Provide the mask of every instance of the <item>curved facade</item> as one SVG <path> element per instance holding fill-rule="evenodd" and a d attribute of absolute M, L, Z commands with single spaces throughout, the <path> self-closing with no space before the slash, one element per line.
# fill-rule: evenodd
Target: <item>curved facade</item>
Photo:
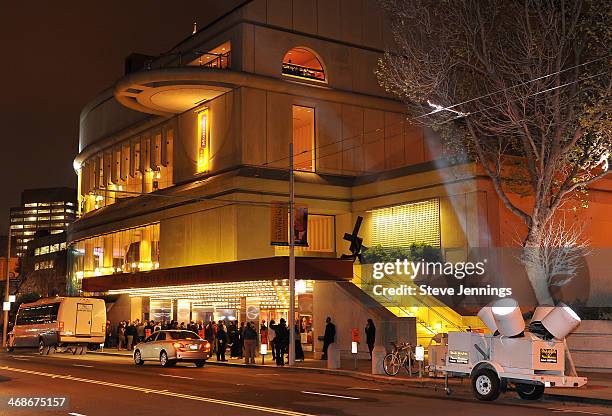
<path fill-rule="evenodd" d="M 254 0 L 177 45 L 174 50 L 148 63 L 143 70 L 127 75 L 93 100 L 81 113 L 79 153 L 74 160 L 79 179 L 80 219 L 69 228 L 69 277 L 74 291 L 87 290 L 87 279 L 96 279 L 95 292 L 104 287 L 105 277 L 143 282 L 147 271 L 159 269 L 158 287 L 141 288 L 113 281 L 113 294 L 129 296 L 122 301 L 131 317 L 178 316 L 198 316 L 213 307 L 196 294 L 187 295 L 180 284 L 180 268 L 288 255 L 287 248 L 271 245 L 272 207 L 288 198 L 289 145 L 293 142 L 297 205 L 308 207 L 308 247 L 298 248 L 298 256 L 337 258 L 349 249 L 343 233 L 350 233 L 357 216 L 365 218 L 361 230 L 365 245 L 400 246 L 423 242 L 440 248 L 446 259 L 466 259 L 469 248 L 502 245 L 513 226 L 488 181 L 474 165 L 450 166 L 443 162 L 439 140 L 431 133 L 411 123 L 402 103 L 389 96 L 379 87 L 373 70 L 391 38 L 376 0 L 352 3 L 333 1 L 290 2 Z M 448 308 L 434 298 L 421 298 L 423 309 L 396 303 L 383 304 L 397 316 L 418 317 L 420 336 L 428 336 L 440 329 L 479 325 Z M 333 302 L 324 284 L 306 283 L 304 295 L 319 296 L 309 313 L 316 331 L 322 329 L 324 316 L 333 313 Z M 277 283 L 264 285 L 278 312 L 287 306 L 281 276 L 270 276 Z M 290 52 L 310 51 L 317 61 L 289 57 Z M 415 232 L 398 234 L 398 227 L 408 227 Z M 217 301 L 235 307 L 237 299 Z M 355 269 L 354 283 L 359 284 L 360 268 Z M 203 283 L 196 290 L 213 290 Z"/>

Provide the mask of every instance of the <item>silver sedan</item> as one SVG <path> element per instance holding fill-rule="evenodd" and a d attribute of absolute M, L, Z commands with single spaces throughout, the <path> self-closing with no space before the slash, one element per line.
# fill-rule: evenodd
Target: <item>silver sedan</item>
<path fill-rule="evenodd" d="M 209 342 L 199 337 L 195 332 L 183 330 L 164 330 L 155 332 L 143 341 L 134 347 L 133 358 L 136 365 L 142 365 L 146 361 L 156 361 L 165 367 L 174 366 L 178 361 L 193 362 L 198 367 L 203 367 L 209 355 L 211 346 Z"/>

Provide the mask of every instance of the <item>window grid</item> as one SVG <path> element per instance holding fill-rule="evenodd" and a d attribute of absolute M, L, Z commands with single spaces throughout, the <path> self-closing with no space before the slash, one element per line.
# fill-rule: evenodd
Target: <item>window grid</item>
<path fill-rule="evenodd" d="M 372 244 L 384 247 L 407 247 L 414 243 L 424 243 L 436 247 L 440 247 L 440 231 L 439 198 L 429 200 L 372 210 Z"/>

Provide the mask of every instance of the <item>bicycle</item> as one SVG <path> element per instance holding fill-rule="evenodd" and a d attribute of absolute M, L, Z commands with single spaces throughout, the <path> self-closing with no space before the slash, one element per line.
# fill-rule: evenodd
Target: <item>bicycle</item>
<path fill-rule="evenodd" d="M 401 368 L 404 367 L 409 374 L 412 375 L 412 366 L 414 362 L 414 355 L 412 351 L 412 347 L 410 343 L 402 343 L 398 345 L 392 342 L 391 344 L 392 348 L 392 352 L 388 353 L 384 358 L 383 363 L 383 367 L 386 374 L 390 376 L 394 376 L 398 374 Z"/>

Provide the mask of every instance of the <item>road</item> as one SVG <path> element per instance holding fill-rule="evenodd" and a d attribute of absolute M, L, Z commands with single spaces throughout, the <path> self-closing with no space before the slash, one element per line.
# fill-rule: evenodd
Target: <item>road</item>
<path fill-rule="evenodd" d="M 510 392 L 494 403 L 478 402 L 470 397 L 455 395 L 448 397 L 442 392 L 426 388 L 412 388 L 371 381 L 362 381 L 347 377 L 301 372 L 295 370 L 231 367 L 208 365 L 199 369 L 191 364 L 179 364 L 171 369 L 148 363 L 141 367 L 134 366 L 129 358 L 89 354 L 85 356 L 58 354 L 51 356 L 39 356 L 33 350 L 0 354 L 0 415 L 139 416 L 187 414 L 213 416 L 232 415 L 279 415 L 296 416 L 311 415 L 358 416 L 423 414 L 427 416 L 457 414 L 516 416 L 518 410 L 522 416 L 563 414 L 575 415 L 612 415 L 612 409 L 599 406 L 547 402 L 527 403 L 516 398 Z M 17 409 L 6 404 L 10 397 L 68 397 L 66 407 L 54 410 Z"/>

